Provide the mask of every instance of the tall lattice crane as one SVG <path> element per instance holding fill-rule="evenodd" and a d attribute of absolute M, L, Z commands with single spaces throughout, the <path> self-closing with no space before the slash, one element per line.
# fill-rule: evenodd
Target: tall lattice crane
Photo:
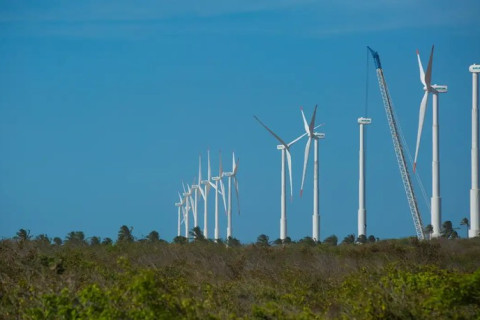
<path fill-rule="evenodd" d="M 393 105 L 384 76 L 380 60 L 378 53 L 369 47 L 368 48 L 373 57 L 375 64 L 377 77 L 380 89 L 389 126 L 397 161 L 407 198 L 414 224 L 418 240 L 425 240 L 425 235 L 422 222 L 415 195 L 406 163 L 403 148 L 393 110 Z"/>

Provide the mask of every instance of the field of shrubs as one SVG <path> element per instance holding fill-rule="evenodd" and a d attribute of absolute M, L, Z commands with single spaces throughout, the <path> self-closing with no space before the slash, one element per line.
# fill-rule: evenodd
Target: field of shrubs
<path fill-rule="evenodd" d="M 119 236 L 117 241 L 85 240 L 71 232 L 68 241 L 51 241 L 46 236 L 33 239 L 20 233 L 16 238 L 0 240 L 0 319 L 380 319 L 480 319 L 480 239 L 437 239 L 430 241 L 419 241 L 414 238 L 368 242 L 362 244 L 303 241 L 284 244 L 273 244 L 260 237 L 256 243 L 246 244 L 231 242 L 229 246 L 199 238 L 188 243 L 180 238 L 171 243 L 159 239 L 157 234 L 140 241 Z"/>

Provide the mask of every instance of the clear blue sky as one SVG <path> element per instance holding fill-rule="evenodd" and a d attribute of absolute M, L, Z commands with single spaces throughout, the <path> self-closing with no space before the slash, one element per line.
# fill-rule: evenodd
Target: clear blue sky
<path fill-rule="evenodd" d="M 425 66 L 432 43 L 436 46 L 432 82 L 449 85 L 449 92 L 440 97 L 440 141 L 442 218 L 457 224 L 469 214 L 471 105 L 471 76 L 467 66 L 480 60 L 480 1 L 311 1 L 307 0 L 255 1 L 25 1 L 1 1 L 0 6 L 0 237 L 12 237 L 19 228 L 63 238 L 69 231 L 82 230 L 88 236 L 115 237 L 120 225 L 134 226 L 133 234 L 139 238 L 156 229 L 168 241 L 176 235 L 177 215 L 174 204 L 182 181 L 191 182 L 197 172 L 198 154 L 212 149 L 212 166 L 216 172 L 218 149 L 223 151 L 229 170 L 232 150 L 240 157 L 239 178 L 242 213 L 234 216 L 234 236 L 247 243 L 264 233 L 274 239 L 279 237 L 280 154 L 273 138 L 251 117 L 255 114 L 287 141 L 304 132 L 299 107 L 303 105 L 309 118 L 315 104 L 319 106 L 317 119 L 327 136 L 320 146 L 320 185 L 321 239 L 335 233 L 340 238 L 356 232 L 358 176 L 358 118 L 365 113 L 366 78 L 368 74 L 368 114 L 374 121 L 368 129 L 367 176 L 367 232 L 381 238 L 413 236 L 415 232 L 398 170 L 372 61 L 367 65 L 367 44 L 380 53 L 390 92 L 410 149 L 414 150 L 420 101 L 423 95 L 415 53 L 419 48 Z M 311 161 L 303 199 L 298 198 L 305 140 L 292 147 L 294 174 L 294 202 L 288 204 L 288 235 L 295 240 L 311 234 L 312 194 Z M 418 167 L 429 197 L 431 192 L 431 107 L 429 102 Z M 416 187 L 424 224 L 430 223 L 430 214 Z M 221 215 L 222 238 L 226 233 L 225 214 Z M 209 229 L 213 232 L 213 215 Z"/>

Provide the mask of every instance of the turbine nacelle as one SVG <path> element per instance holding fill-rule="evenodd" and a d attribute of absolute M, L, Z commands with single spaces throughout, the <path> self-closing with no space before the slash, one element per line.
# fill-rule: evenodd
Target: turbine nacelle
<path fill-rule="evenodd" d="M 324 134 L 326 133 L 320 133 L 314 132 L 313 135 L 314 138 L 317 139 L 324 139 L 326 135 Z"/>
<path fill-rule="evenodd" d="M 371 124 L 372 120 L 371 118 L 360 117 L 357 121 L 358 121 L 358 124 L 366 125 Z"/>
<path fill-rule="evenodd" d="M 446 85 L 439 85 L 435 84 L 430 87 L 433 89 L 433 92 L 438 93 L 447 93 L 448 91 L 448 86 Z"/>
<path fill-rule="evenodd" d="M 469 71 L 472 73 L 480 73 L 480 65 L 476 64 L 474 64 L 469 67 Z"/>

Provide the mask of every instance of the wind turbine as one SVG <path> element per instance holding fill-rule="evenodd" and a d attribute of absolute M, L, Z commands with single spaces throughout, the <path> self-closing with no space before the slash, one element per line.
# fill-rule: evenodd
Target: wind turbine
<path fill-rule="evenodd" d="M 290 192 L 291 200 L 293 197 L 292 172 L 291 167 L 291 158 L 290 147 L 307 134 L 305 133 L 294 140 L 288 144 L 269 128 L 257 117 L 255 116 L 253 117 L 269 132 L 280 142 L 280 145 L 277 145 L 277 149 L 281 151 L 281 191 L 281 207 L 280 230 L 280 240 L 284 241 L 287 236 L 287 229 L 286 206 L 286 195 L 285 158 L 287 161 L 289 176 L 290 188 Z"/>
<path fill-rule="evenodd" d="M 470 219 L 469 238 L 478 237 L 480 233 L 480 197 L 478 169 L 479 164 L 478 151 L 479 146 L 478 143 L 478 90 L 478 75 L 480 72 L 480 65 L 474 64 L 469 67 L 469 70 L 472 74 L 472 136 L 471 159 L 471 179 L 470 202 Z"/>
<path fill-rule="evenodd" d="M 227 241 L 232 235 L 232 178 L 234 184 L 236 193 L 237 201 L 238 212 L 240 213 L 239 199 L 238 180 L 236 176 L 238 169 L 238 164 L 235 160 L 235 155 L 236 154 L 232 153 L 232 172 L 224 172 L 223 175 L 228 178 L 228 187 L 227 210 Z"/>
<path fill-rule="evenodd" d="M 199 155 L 199 165 L 198 182 L 199 183 L 195 184 L 195 178 L 191 187 L 194 193 L 193 216 L 194 218 L 194 228 L 198 227 L 198 192 L 200 191 L 202 198 L 203 196 L 203 191 L 201 187 L 201 155 Z"/>
<path fill-rule="evenodd" d="M 191 188 L 187 184 L 187 189 L 188 191 L 185 190 L 185 186 L 183 184 L 183 191 L 184 189 L 183 196 L 183 197 L 185 201 L 185 210 L 184 214 L 185 228 L 185 239 L 186 237 L 188 242 L 189 232 L 189 216 L 190 206 L 192 202 L 191 196 L 192 192 Z"/>
<path fill-rule="evenodd" d="M 325 133 L 318 133 L 314 131 L 315 127 L 315 119 L 317 107 L 316 105 L 309 125 L 307 122 L 302 107 L 301 112 L 304 124 L 306 134 L 308 135 L 308 138 L 305 149 L 304 163 L 301 187 L 300 194 L 301 197 L 303 193 L 303 188 L 309 155 L 311 142 L 313 138 L 314 142 L 314 164 L 313 205 L 312 228 L 312 237 L 314 241 L 319 241 L 319 193 L 318 170 L 318 140 L 325 138 Z"/>
<path fill-rule="evenodd" d="M 204 229 L 203 231 L 205 239 L 208 239 L 208 196 L 211 186 L 211 177 L 210 158 L 209 149 L 207 152 L 207 179 L 205 180 L 200 180 L 201 176 L 199 175 L 199 179 L 200 183 L 204 185 L 204 190 L 200 189 L 202 191 L 201 194 L 203 198 L 204 202 Z M 200 175 L 201 173 L 201 160 L 199 164 L 200 166 L 199 173 Z"/>
<path fill-rule="evenodd" d="M 360 136 L 359 159 L 359 198 L 358 221 L 358 238 L 362 235 L 366 236 L 366 221 L 365 188 L 365 167 L 364 163 L 365 159 L 364 150 L 364 126 L 372 123 L 370 118 L 360 117 L 362 118 L 358 118 L 358 122 L 360 131 Z"/>
<path fill-rule="evenodd" d="M 224 186 L 222 181 L 223 173 L 221 156 L 221 152 L 219 155 L 219 172 L 218 176 L 214 177 L 212 177 L 212 179 L 215 183 L 210 182 L 210 183 L 215 190 L 215 221 L 214 238 L 216 243 L 220 239 L 219 232 L 219 228 L 218 205 L 218 195 L 221 194 L 223 199 L 224 209 L 227 213 L 226 204 Z M 219 183 L 220 181 L 220 185 L 219 187 Z M 220 188 L 221 190 L 218 189 Z"/>
<path fill-rule="evenodd" d="M 178 194 L 179 198 L 179 202 L 175 203 L 175 205 L 178 209 L 178 221 L 177 232 L 177 236 L 180 236 L 181 234 L 181 223 L 183 222 L 181 218 L 181 216 L 184 210 L 183 207 L 185 200 L 184 198 L 183 200 L 179 192 Z M 185 219 L 185 215 L 184 217 L 183 221 Z"/>
<path fill-rule="evenodd" d="M 445 85 L 431 85 L 431 80 L 434 46 L 432 46 L 431 52 L 426 73 L 424 72 L 418 50 L 417 51 L 417 55 L 420 73 L 420 79 L 425 92 L 420 105 L 419 120 L 415 157 L 413 166 L 413 170 L 415 173 L 421 136 L 427 105 L 429 93 L 432 93 L 433 97 L 432 102 L 433 119 L 432 124 L 432 186 L 431 209 L 431 223 L 433 227 L 432 237 L 439 237 L 441 229 L 441 205 L 439 173 L 439 147 L 438 102 L 438 94 L 447 92 L 449 88 Z"/>

